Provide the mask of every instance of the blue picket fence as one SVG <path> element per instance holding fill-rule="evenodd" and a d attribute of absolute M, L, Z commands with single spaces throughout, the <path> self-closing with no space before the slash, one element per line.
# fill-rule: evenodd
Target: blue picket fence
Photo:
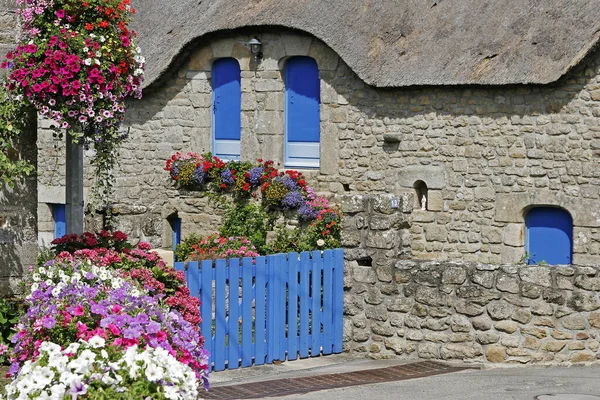
<path fill-rule="evenodd" d="M 296 253 L 279 254 L 249 258 L 197 262 L 175 262 L 175 268 L 184 271 L 192 295 L 200 297 L 202 322 L 200 329 L 205 338 L 205 347 L 210 353 L 210 362 L 214 371 L 262 364 L 341 352 L 343 336 L 343 249 Z"/>

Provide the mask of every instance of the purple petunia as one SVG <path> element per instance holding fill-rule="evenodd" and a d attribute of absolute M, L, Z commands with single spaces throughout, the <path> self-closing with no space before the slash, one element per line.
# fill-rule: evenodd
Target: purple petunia
<path fill-rule="evenodd" d="M 46 329 L 50 329 L 54 327 L 56 324 L 56 319 L 52 317 L 46 317 L 43 321 L 43 325 Z"/>

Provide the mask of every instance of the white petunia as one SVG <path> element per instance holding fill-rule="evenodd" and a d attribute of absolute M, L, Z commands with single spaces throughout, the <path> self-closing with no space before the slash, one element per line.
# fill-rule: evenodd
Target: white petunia
<path fill-rule="evenodd" d="M 176 400 L 181 399 L 181 397 L 178 392 L 178 389 L 174 386 L 165 386 L 164 389 L 164 394 L 167 399 Z"/>
<path fill-rule="evenodd" d="M 89 66 L 93 63 L 92 62 L 91 58 L 88 58 L 84 60 L 84 64 L 88 66 Z"/>
<path fill-rule="evenodd" d="M 66 354 L 68 353 L 71 354 L 75 354 L 78 350 L 80 346 L 80 344 L 78 343 L 72 343 L 62 352 Z"/>
<path fill-rule="evenodd" d="M 50 389 L 53 396 L 53 398 L 60 399 L 64 397 L 66 389 L 65 385 L 61 383 L 57 384 L 54 384 Z"/>
<path fill-rule="evenodd" d="M 48 353 L 49 355 L 58 354 L 59 354 L 61 349 L 60 345 L 57 344 L 52 342 L 45 341 L 40 344 L 39 349 L 40 352 Z"/>
<path fill-rule="evenodd" d="M 97 335 L 94 336 L 88 340 L 88 344 L 93 348 L 101 348 L 105 346 L 106 340 L 101 337 Z"/>
<path fill-rule="evenodd" d="M 161 380 L 164 376 L 164 373 L 163 369 L 153 364 L 149 364 L 145 371 L 145 375 L 148 380 L 154 382 Z"/>
<path fill-rule="evenodd" d="M 32 279 L 34 282 L 38 282 L 42 280 L 41 279 L 40 275 L 41 274 L 35 273 L 33 274 L 32 275 Z"/>

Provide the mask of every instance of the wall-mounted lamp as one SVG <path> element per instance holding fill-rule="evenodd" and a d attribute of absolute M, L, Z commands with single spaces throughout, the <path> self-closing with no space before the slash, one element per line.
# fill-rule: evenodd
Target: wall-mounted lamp
<path fill-rule="evenodd" d="M 261 60 L 263 56 L 262 49 L 262 43 L 257 39 L 259 38 L 255 37 L 249 41 L 248 44 L 250 47 L 251 54 L 253 55 L 255 63 L 257 63 Z"/>

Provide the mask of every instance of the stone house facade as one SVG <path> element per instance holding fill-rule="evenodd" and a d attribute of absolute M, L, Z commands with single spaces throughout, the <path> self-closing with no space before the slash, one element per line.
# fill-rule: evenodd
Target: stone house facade
<path fill-rule="evenodd" d="M 572 263 L 592 266 L 600 261 L 600 199 L 598 157 L 600 153 L 600 52 L 592 51 L 581 63 L 554 84 L 536 85 L 377 88 L 365 84 L 329 46 L 311 35 L 286 29 L 260 29 L 248 34 L 234 31 L 215 34 L 194 48 L 184 62 L 170 72 L 158 86 L 152 86 L 141 102 L 131 102 L 127 124 L 131 129 L 132 140 L 124 145 L 117 173 L 116 202 L 122 229 L 150 241 L 157 247 L 168 247 L 171 239 L 166 217 L 174 212 L 183 213 L 183 232 L 214 230 L 215 217 L 193 216 L 201 200 L 184 199 L 168 185 L 163 162 L 175 151 L 210 151 L 212 142 L 211 115 L 212 100 L 211 65 L 219 58 L 236 58 L 241 68 L 241 159 L 252 160 L 261 157 L 282 162 L 284 157 L 285 103 L 284 73 L 286 60 L 295 56 L 311 57 L 318 63 L 320 82 L 320 168 L 304 171 L 316 181 L 319 190 L 332 195 L 374 193 L 414 193 L 415 203 L 410 234 L 412 257 L 420 259 L 477 261 L 491 263 L 519 262 L 525 256 L 526 236 L 525 215 L 530 208 L 538 206 L 562 207 L 573 217 Z M 246 44 L 255 35 L 263 42 L 263 60 L 255 66 Z M 60 174 L 41 174 L 40 179 L 47 193 L 59 193 Z M 40 149 L 40 164 L 60 165 L 59 148 Z M 427 188 L 425 205 L 421 204 L 423 185 Z"/>
<path fill-rule="evenodd" d="M 319 104 L 319 168 L 302 169 L 315 188 L 340 203 L 345 214 L 343 236 L 346 260 L 345 349 L 383 356 L 404 353 L 420 358 L 465 359 L 496 361 L 591 361 L 598 357 L 600 256 L 600 50 L 596 46 L 600 17 L 593 1 L 582 0 L 566 7 L 550 0 L 535 10 L 538 17 L 522 20 L 520 1 L 504 10 L 481 9 L 481 2 L 465 0 L 455 9 L 446 1 L 432 6 L 416 5 L 404 13 L 397 5 L 382 1 L 380 9 L 367 1 L 344 1 L 345 13 L 336 13 L 327 7 L 342 7 L 336 2 L 308 1 L 302 15 L 285 16 L 288 3 L 250 5 L 241 0 L 216 0 L 203 5 L 187 1 L 147 3 L 140 11 L 137 27 L 141 49 L 147 54 L 148 70 L 144 99 L 131 102 L 124 129 L 130 129 L 130 140 L 123 145 L 116 172 L 115 204 L 117 227 L 134 239 L 150 241 L 155 248 L 172 248 L 171 216 L 181 217 L 183 237 L 192 232 L 211 233 L 220 222 L 219 210 L 197 194 L 181 192 L 170 185 L 164 163 L 175 151 L 213 151 L 214 64 L 217 60 L 234 59 L 239 66 L 240 104 L 240 159 L 273 159 L 285 166 L 287 117 L 286 65 L 296 57 L 309 57 L 318 66 Z M 54 236 L 53 206 L 64 203 L 64 144 L 53 140 L 44 119 L 38 123 L 38 167 L 36 206 L 38 242 L 47 244 Z M 569 243 L 570 262 L 581 267 L 542 268 L 503 265 L 526 261 L 534 226 L 528 224 L 528 216 L 536 209 L 566 211 L 572 228 Z M 472 9 L 484 15 L 471 23 L 472 37 L 446 21 L 463 24 Z M 262 43 L 262 59 L 254 59 L 247 44 L 256 36 Z M 423 19 L 433 21 L 431 35 L 423 35 L 414 22 Z M 86 167 L 86 190 L 94 179 Z M 87 221 L 89 230 L 98 227 L 98 221 Z"/>

